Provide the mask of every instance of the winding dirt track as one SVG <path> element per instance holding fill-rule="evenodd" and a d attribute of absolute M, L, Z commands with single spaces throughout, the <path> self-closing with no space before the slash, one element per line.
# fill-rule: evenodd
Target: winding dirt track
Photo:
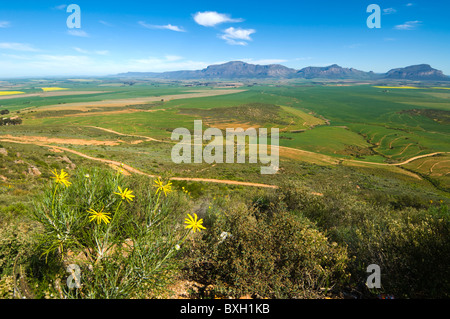
<path fill-rule="evenodd" d="M 164 142 L 147 136 L 137 135 L 126 134 L 115 131 L 110 129 L 94 126 L 87 126 L 85 127 L 89 127 L 101 130 L 107 132 L 115 134 L 121 136 L 133 137 L 137 137 L 145 139 L 147 141 L 149 141 Z"/>
<path fill-rule="evenodd" d="M 4 139 L 0 139 L 0 142 L 5 142 L 21 144 L 35 145 L 49 148 L 67 152 L 74 154 L 87 159 L 92 160 L 119 167 L 131 173 L 146 176 L 152 178 L 157 178 L 161 176 L 159 176 L 148 174 L 123 163 L 111 160 L 96 158 L 74 150 L 68 148 L 57 146 L 37 143 L 29 142 L 25 142 L 14 140 Z M 231 185 L 235 185 L 255 187 L 268 188 L 277 189 L 279 186 L 263 184 L 255 183 L 243 182 L 228 180 L 207 179 L 197 178 L 188 178 L 174 177 L 169 179 L 171 180 L 200 182 L 217 183 Z"/>
<path fill-rule="evenodd" d="M 7 135 L 1 137 L 0 141 L 3 142 L 34 145 L 50 148 L 52 150 L 56 150 L 68 152 L 90 160 L 101 162 L 114 167 L 119 167 L 127 172 L 154 178 L 160 177 L 161 176 L 152 175 L 141 171 L 123 163 L 111 160 L 93 157 L 71 149 L 59 146 L 45 144 L 43 141 L 36 140 L 32 141 L 26 138 L 22 139 L 18 137 L 12 137 Z M 227 180 L 192 178 L 174 177 L 169 180 L 201 182 L 225 184 L 232 185 L 236 185 L 277 189 L 279 186 L 265 184 Z M 435 156 L 441 154 L 450 154 L 450 152 L 436 152 L 434 153 L 416 156 L 401 163 L 387 164 L 389 163 L 379 163 L 351 160 L 344 160 L 352 162 L 383 166 L 401 166 L 422 158 Z M 109 129 L 93 126 L 88 126 L 94 128 L 118 135 L 119 136 L 125 136 L 142 138 L 148 141 L 165 142 L 146 136 L 126 134 Z M 314 154 L 323 156 L 322 154 L 286 147 L 279 146 L 280 150 L 284 149 L 305 154 Z"/>
<path fill-rule="evenodd" d="M 352 162 L 370 164 L 374 165 L 389 166 L 402 166 L 419 159 L 423 158 L 430 157 L 442 154 L 450 154 L 450 152 L 434 152 L 436 153 L 427 154 L 413 157 L 401 163 L 395 163 L 391 164 L 385 163 L 378 163 L 361 161 L 353 160 L 346 160 Z"/>

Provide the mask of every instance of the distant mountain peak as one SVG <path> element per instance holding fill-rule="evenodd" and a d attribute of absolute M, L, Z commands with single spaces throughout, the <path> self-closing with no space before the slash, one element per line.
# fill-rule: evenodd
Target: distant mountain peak
<path fill-rule="evenodd" d="M 202 70 L 188 71 L 176 71 L 159 73 L 147 72 L 136 72 L 121 74 L 117 76 L 135 77 L 140 76 L 153 78 L 182 80 L 183 79 L 206 79 L 210 80 L 219 79 L 246 79 L 257 78 L 261 79 L 268 78 L 299 78 L 312 79 L 316 78 L 331 79 L 344 79 L 367 80 L 383 79 L 404 80 L 419 80 L 450 81 L 450 77 L 444 75 L 442 71 L 437 70 L 433 68 L 428 64 L 422 64 L 414 65 L 402 68 L 393 69 L 384 74 L 375 74 L 373 71 L 367 72 L 351 68 L 342 67 L 337 64 L 333 64 L 325 67 L 306 67 L 300 70 L 296 70 L 279 64 L 260 65 L 239 61 L 230 61 L 222 64 L 211 65 Z"/>
<path fill-rule="evenodd" d="M 442 71 L 433 68 L 428 64 L 419 64 L 417 65 L 408 66 L 406 67 L 393 69 L 386 73 L 385 78 L 390 79 L 394 79 L 417 80 L 438 80 L 438 81 L 442 80 L 446 81 L 450 80 L 448 76 L 444 75 Z"/>
<path fill-rule="evenodd" d="M 373 77 L 373 73 L 369 73 L 352 68 L 344 68 L 336 64 L 324 67 L 307 67 L 300 70 L 297 73 L 298 76 L 308 79 L 318 78 L 341 79 L 367 79 Z"/>
<path fill-rule="evenodd" d="M 252 64 L 240 61 L 233 61 L 222 64 L 214 65 L 209 66 L 201 71 L 203 76 L 209 78 L 218 78 L 222 77 L 227 78 L 255 78 L 278 77 L 288 77 L 291 75 L 295 74 L 296 70 L 288 68 L 279 64 L 261 65 Z"/>

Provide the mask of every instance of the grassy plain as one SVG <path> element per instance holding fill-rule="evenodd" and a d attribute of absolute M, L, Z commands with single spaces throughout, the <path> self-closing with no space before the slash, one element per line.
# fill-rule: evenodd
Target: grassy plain
<path fill-rule="evenodd" d="M 136 201 L 123 206 L 126 216 L 116 239 L 125 250 L 114 263 L 94 264 L 82 271 L 103 284 L 95 285 L 86 280 L 84 290 L 100 297 L 109 296 L 122 269 L 135 269 L 136 261 L 167 260 L 171 270 L 184 263 L 188 272 L 181 272 L 181 283 L 187 278 L 214 288 L 210 296 L 204 291 L 186 290 L 183 297 L 248 296 L 255 293 L 263 297 L 342 297 L 344 291 L 358 291 L 372 298 L 373 293 L 361 288 L 367 275 L 363 266 L 376 262 L 383 268 L 383 291 L 399 297 L 449 296 L 449 284 L 441 279 L 448 274 L 448 252 L 450 188 L 450 135 L 449 131 L 450 95 L 441 88 L 420 86 L 420 89 L 386 89 L 398 85 L 376 84 L 340 86 L 328 83 L 266 83 L 243 85 L 237 89 L 220 89 L 199 84 L 142 80 L 94 79 L 1 81 L 4 91 L 20 90 L 21 95 L 6 95 L 0 101 L 0 110 L 10 110 L 6 117 L 21 117 L 22 125 L 0 127 L 0 298 L 18 291 L 39 298 L 63 297 L 57 278 L 66 278 L 66 267 L 59 265 L 58 257 L 45 264 L 31 234 L 35 232 L 57 242 L 72 231 L 80 219 L 70 219 L 76 206 L 81 217 L 85 215 L 87 193 L 100 195 L 98 210 L 110 199 L 118 176 L 136 193 Z M 261 175 L 261 164 L 174 164 L 171 158 L 173 129 L 184 127 L 193 132 L 194 120 L 202 119 L 204 129 L 215 127 L 225 132 L 225 128 L 280 128 L 280 171 L 275 175 Z M 196 253 L 188 246 L 174 259 L 156 258 L 169 229 L 178 229 L 189 210 L 204 219 L 207 230 L 192 237 Z M 63 190 L 57 201 L 64 214 L 55 219 L 64 231 L 56 237 L 53 230 L 42 231 L 47 202 L 41 200 L 38 205 L 43 207 L 41 224 L 29 219 L 44 191 L 51 204 L 56 193 L 48 191 L 54 169 L 67 171 L 74 185 Z M 149 253 L 152 258 L 127 259 L 130 238 L 139 243 L 143 236 L 133 224 L 148 221 L 142 212 L 156 212 L 157 207 L 170 214 L 169 227 L 145 233 L 145 243 L 132 248 L 155 249 Z M 152 183 L 157 175 L 173 183 L 173 193 L 159 206 L 147 206 L 155 202 Z M 169 277 L 162 276 L 142 292 L 146 297 L 169 283 Z M 216 240 L 225 230 L 234 234 L 225 251 Z M 141 279 L 125 277 L 119 281 L 125 288 Z M 123 298 L 143 296 L 131 291 L 116 296 Z M 136 269 L 152 266 L 146 262 Z M 98 168 L 106 169 L 107 174 L 99 173 Z M 90 230 L 89 223 L 79 229 Z M 54 88 L 45 93 L 41 88 Z M 328 280 L 333 281 L 328 292 Z"/>
<path fill-rule="evenodd" d="M 265 83 L 244 85 L 237 89 L 219 89 L 202 85 L 187 86 L 182 82 L 124 81 L 113 79 L 3 81 L 3 90 L 20 90 L 21 95 L 8 95 L 0 101 L 0 110 L 8 109 L 10 113 L 4 116 L 22 118 L 24 124 L 13 126 L 0 126 L 0 222 L 25 219 L 34 199 L 49 182 L 52 170 L 66 170 L 71 175 L 97 167 L 121 171 L 137 189 L 157 176 L 173 181 L 173 188 L 181 192 L 189 191 L 191 203 L 212 229 L 215 206 L 223 205 L 226 212 L 230 207 L 240 212 L 237 216 L 247 216 L 240 205 L 244 203 L 266 214 L 288 210 L 312 221 L 317 229 L 362 260 L 369 261 L 380 253 L 375 244 L 381 245 L 394 254 L 401 250 L 388 245 L 402 237 L 429 241 L 431 247 L 441 247 L 440 236 L 427 239 L 429 218 L 433 219 L 433 231 L 446 237 L 441 215 L 427 216 L 428 212 L 450 203 L 450 110 L 449 93 L 444 93 L 442 88 L 422 86 L 418 89 L 387 89 L 387 85 L 362 85 L 338 86 L 325 83 Z M 175 142 L 171 140 L 172 130 L 183 127 L 193 131 L 194 120 L 203 120 L 203 128 L 216 127 L 225 132 L 225 128 L 280 128 L 280 171 L 275 175 L 260 175 L 261 164 L 174 164 L 171 159 L 171 152 Z M 410 255 L 410 239 L 405 241 L 405 255 L 391 260 L 401 260 Z M 236 232 L 247 231 L 231 220 L 227 226 L 234 226 Z M 431 249 L 423 255 L 439 260 L 439 256 Z M 391 273 L 403 278 L 400 270 L 388 265 Z M 423 269 L 419 261 L 413 260 L 409 265 Z M 260 226 L 272 228 L 270 217 Z M 402 293 L 407 285 L 402 283 L 401 289 L 391 288 Z M 352 269 L 352 275 L 359 279 L 358 270 Z M 369 235 L 359 238 L 359 230 Z M 42 92 L 42 87 L 55 89 Z M 276 234 L 279 228 L 269 230 Z"/>
<path fill-rule="evenodd" d="M 124 139 L 124 137 L 91 128 L 98 127 L 125 134 L 153 138 L 167 143 L 158 147 L 166 148 L 165 156 L 170 155 L 171 133 L 175 128 L 184 127 L 192 130 L 194 119 L 203 119 L 205 127 L 217 127 L 223 129 L 227 127 L 279 127 L 281 132 L 280 145 L 286 149 L 283 153 L 295 158 L 287 148 L 308 151 L 310 156 L 298 156 L 299 161 L 311 159 L 316 152 L 318 157 L 329 156 L 330 160 L 346 164 L 350 160 L 383 164 L 380 168 L 388 164 L 398 164 L 417 156 L 449 152 L 448 116 L 450 109 L 446 93 L 442 93 L 442 88 L 433 87 L 416 90 L 386 90 L 387 86 L 360 85 L 356 86 L 303 85 L 258 85 L 244 86 L 237 90 L 219 90 L 211 88 L 186 86 L 176 83 L 139 82 L 133 85 L 113 83 L 105 80 L 87 81 L 81 80 L 74 81 L 50 82 L 56 91 L 65 87 L 64 96 L 34 97 L 23 98 L 19 96 L 1 101 L 2 107 L 15 112 L 23 118 L 24 122 L 20 127 L 0 127 L 1 134 L 40 136 L 50 136 L 56 138 L 78 138 L 87 134 L 93 139 Z M 134 152 L 134 148 L 148 147 L 136 136 L 133 144 L 129 141 L 107 151 L 103 156 L 110 154 Z M 439 180 L 442 185 L 448 185 L 448 166 L 439 164 L 441 172 L 428 177 Z M 21 89 L 26 93 L 32 93 L 40 87 L 53 87 L 45 82 L 23 83 Z M 422 160 L 409 163 L 404 171 L 406 175 L 413 173 L 423 174 L 421 163 Z M 145 169 L 145 158 L 130 156 L 128 161 Z M 164 160 L 153 157 L 150 161 L 165 162 L 165 167 L 178 170 Z M 221 177 L 216 168 L 207 170 L 214 177 Z M 94 147 L 89 153 L 97 153 L 94 143 L 86 143 Z M 151 154 L 154 145 L 145 151 Z M 180 171 L 190 171 L 178 165 Z M 260 181 L 260 176 L 250 176 Z"/>

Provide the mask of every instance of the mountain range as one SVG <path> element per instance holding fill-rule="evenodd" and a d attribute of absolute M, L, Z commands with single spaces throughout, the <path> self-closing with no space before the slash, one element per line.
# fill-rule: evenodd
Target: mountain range
<path fill-rule="evenodd" d="M 450 77 L 443 74 L 443 72 L 433 68 L 427 64 L 423 64 L 393 69 L 385 73 L 366 72 L 352 68 L 345 68 L 335 64 L 324 67 L 308 67 L 298 70 L 278 64 L 263 65 L 251 64 L 239 61 L 234 61 L 226 63 L 208 66 L 207 68 L 200 70 L 175 71 L 158 73 L 152 72 L 131 72 L 118 74 L 117 77 L 143 77 L 159 79 L 184 80 L 202 80 L 239 79 L 293 79 L 297 78 L 310 79 L 343 79 L 366 80 L 403 80 L 426 81 L 450 81 Z"/>

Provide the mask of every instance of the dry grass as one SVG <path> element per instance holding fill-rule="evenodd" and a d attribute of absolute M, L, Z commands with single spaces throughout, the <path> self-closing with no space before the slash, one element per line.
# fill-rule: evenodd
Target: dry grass
<path fill-rule="evenodd" d="M 43 144 L 58 144 L 81 145 L 93 145 L 98 146 L 102 145 L 107 146 L 115 146 L 120 145 L 120 143 L 111 141 L 88 140 L 86 139 L 70 139 L 56 138 L 52 138 L 41 136 L 22 136 L 2 135 L 1 138 L 8 139 L 20 142 L 30 143 Z"/>
<path fill-rule="evenodd" d="M 204 91 L 200 91 L 193 93 L 180 94 L 154 97 L 156 96 L 147 97 L 120 99 L 91 102 L 69 103 L 62 105 L 51 105 L 39 109 L 45 111 L 53 110 L 51 111 L 72 110 L 81 111 L 85 112 L 94 109 L 102 107 L 122 107 L 161 101 L 161 100 L 168 101 L 181 99 L 198 98 L 215 96 L 233 94 L 243 92 L 246 90 L 208 90 Z"/>

